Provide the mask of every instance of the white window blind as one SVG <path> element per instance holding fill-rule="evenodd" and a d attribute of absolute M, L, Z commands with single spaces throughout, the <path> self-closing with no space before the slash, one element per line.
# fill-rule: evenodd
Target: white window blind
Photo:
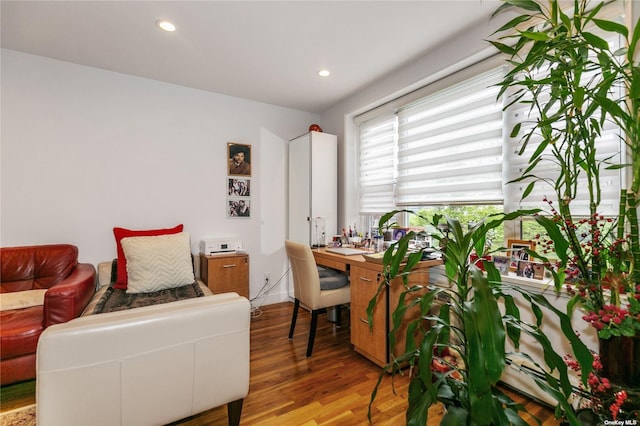
<path fill-rule="evenodd" d="M 361 214 L 380 214 L 403 206 L 504 203 L 505 212 L 521 208 L 546 207 L 542 198 L 553 196 L 552 188 L 541 183 L 524 201 L 520 200 L 528 183 L 507 183 L 522 174 L 532 153 L 517 154 L 517 141 L 508 137 L 516 121 L 525 120 L 528 107 L 511 107 L 504 112 L 502 102 L 496 99 L 506 63 L 504 56 L 496 55 L 471 65 L 458 67 L 450 73 L 434 76 L 429 84 L 356 117 L 360 139 L 359 182 Z M 602 167 L 600 178 L 602 197 L 599 214 L 615 213 L 624 170 L 606 170 Z M 620 162 L 620 152 L 625 153 L 619 130 L 610 121 L 603 129 L 601 138 L 597 142 L 599 155 L 613 163 Z M 602 9 L 600 17 L 624 23 L 625 2 L 612 2 Z M 588 199 L 581 195 L 571 203 L 576 212 L 588 211 Z M 547 170 L 538 169 L 543 178 L 554 179 L 558 176 L 557 167 L 550 163 Z M 579 188 L 586 188 L 584 181 L 579 181 Z M 614 39 L 609 43 L 620 43 Z"/>
<path fill-rule="evenodd" d="M 502 104 L 496 100 L 499 89 L 496 85 L 502 79 L 502 67 L 498 66 L 422 98 L 400 109 L 398 113 L 398 173 L 396 194 L 398 205 L 479 204 L 503 202 L 502 150 L 503 141 Z"/>
<path fill-rule="evenodd" d="M 360 156 L 359 174 L 360 180 L 360 214 L 381 214 L 394 209 L 394 187 L 396 171 L 396 117 L 391 113 L 386 113 L 381 116 L 363 122 L 359 124 Z"/>

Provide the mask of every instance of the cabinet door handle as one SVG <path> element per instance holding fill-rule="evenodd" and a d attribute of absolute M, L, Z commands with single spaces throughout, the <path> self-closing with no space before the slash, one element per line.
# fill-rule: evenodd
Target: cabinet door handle
<path fill-rule="evenodd" d="M 235 264 L 226 264 L 228 265 L 223 265 L 223 268 L 230 268 L 238 266 Z"/>
<path fill-rule="evenodd" d="M 359 279 L 362 281 L 367 282 L 371 282 L 372 280 L 368 278 L 360 276 Z"/>
<path fill-rule="evenodd" d="M 363 318 L 359 318 L 360 321 L 368 325 L 369 325 L 369 321 Z"/>

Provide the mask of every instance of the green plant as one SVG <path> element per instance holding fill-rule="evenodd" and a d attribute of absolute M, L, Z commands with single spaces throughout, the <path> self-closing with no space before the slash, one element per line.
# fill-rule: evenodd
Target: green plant
<path fill-rule="evenodd" d="M 475 250 L 480 252 L 485 246 L 487 234 L 506 220 L 514 220 L 533 211 L 519 211 L 513 213 L 492 215 L 475 224 L 466 231 L 456 219 L 447 219 L 448 230 L 446 238 L 443 234 L 432 235 L 436 240 L 444 241 L 444 265 L 450 285 L 446 288 L 428 284 L 408 286 L 408 276 L 422 258 L 422 250 L 409 252 L 409 241 L 415 237 L 415 232 L 410 232 L 391 246 L 385 253 L 383 260 L 384 281 L 378 290 L 378 295 L 396 277 L 403 277 L 404 289 L 392 316 L 393 326 L 389 334 L 390 346 L 394 347 L 396 333 L 405 320 L 407 310 L 419 306 L 420 317 L 408 322 L 406 351 L 388 364 L 382 374 L 401 372 L 404 366 L 409 365 L 411 376 L 408 395 L 407 425 L 426 425 L 429 407 L 441 401 L 447 410 L 441 424 L 464 425 L 481 425 L 526 424 L 518 414 L 525 409 L 511 400 L 497 386 L 508 360 L 505 344 L 507 336 L 518 349 L 521 333 L 528 335 L 538 343 L 544 354 L 545 366 L 537 365 L 542 375 L 531 375 L 538 385 L 558 401 L 557 415 L 564 413 L 572 424 L 579 424 L 567 400 L 572 392 L 567 367 L 562 357 L 555 352 L 545 333 L 540 330 L 544 309 L 556 316 L 577 360 L 587 367 L 581 371 L 585 385 L 592 361 L 592 354 L 574 333 L 568 316 L 555 308 L 542 296 L 502 282 L 500 274 L 491 262 L 485 262 L 486 274 L 469 261 L 471 253 Z M 536 318 L 536 324 L 529 324 L 521 320 L 520 311 L 513 297 L 514 292 L 519 294 L 530 306 Z M 377 293 L 368 305 L 369 323 L 373 323 L 373 312 L 377 297 Z M 381 217 L 381 224 L 398 213 L 407 211 L 393 211 Z M 442 217 L 435 216 L 431 224 L 437 229 Z M 437 300 L 444 300 L 437 313 L 432 313 Z M 524 354 L 518 354 L 532 362 L 536 362 Z M 376 394 L 377 386 L 372 395 L 372 404 Z"/>
<path fill-rule="evenodd" d="M 636 300 L 640 283 L 640 238 L 638 228 L 638 210 L 640 203 L 640 69 L 634 58 L 640 37 L 640 24 L 631 30 L 621 23 L 599 18 L 604 2 L 592 3 L 585 0 L 574 0 L 572 10 L 564 11 L 557 0 L 546 3 L 528 0 L 503 0 L 504 4 L 494 13 L 515 9 L 519 14 L 496 32 L 506 34 L 492 44 L 509 57 L 508 62 L 511 68 L 503 80 L 500 94 L 510 94 L 509 106 L 518 103 L 528 104 L 532 113 L 528 128 L 517 123 L 510 136 L 519 138 L 519 154 L 530 148 L 529 166 L 515 182 L 528 182 L 523 198 L 531 192 L 536 184 L 547 183 L 554 191 L 557 205 L 550 204 L 551 210 L 547 216 L 540 215 L 535 219 L 546 229 L 549 238 L 546 244 L 557 253 L 559 260 L 555 282 L 558 290 L 567 279 L 575 290 L 575 296 L 569 306 L 582 305 L 589 313 L 588 317 L 601 316 L 611 306 L 622 309 L 622 303 L 628 303 L 628 311 L 640 312 L 640 304 Z M 630 173 L 630 187 L 621 191 L 618 217 L 606 218 L 599 213 L 601 201 L 600 172 L 606 168 L 613 169 L 627 168 Z M 620 128 L 630 161 L 613 162 L 600 153 L 598 138 L 607 122 L 613 122 Z M 632 314 L 629 327 L 603 326 L 601 321 L 589 321 L 598 328 L 601 339 L 613 335 L 634 335 L 640 331 L 640 317 Z M 585 180 L 590 199 L 590 214 L 582 219 L 575 217 L 572 205 L 581 177 Z M 598 33 L 618 36 L 623 42 L 620 48 L 614 48 Z M 561 171 L 556 179 L 548 179 L 542 174 L 551 164 Z M 603 229 L 602 220 L 612 220 L 611 226 Z"/>
<path fill-rule="evenodd" d="M 583 387 L 576 393 L 579 409 L 590 409 L 602 424 L 616 424 L 614 421 L 619 421 L 619 424 L 635 424 L 640 414 L 640 403 L 637 398 L 639 395 L 638 391 L 628 391 L 621 387 L 611 383 L 608 378 L 602 376 L 603 366 L 599 356 L 594 353 L 593 370 L 589 375 L 587 388 Z M 580 364 L 570 356 L 566 356 L 565 361 L 570 368 L 577 372 L 581 370 Z M 624 420 L 630 420 L 630 423 L 625 423 Z"/>

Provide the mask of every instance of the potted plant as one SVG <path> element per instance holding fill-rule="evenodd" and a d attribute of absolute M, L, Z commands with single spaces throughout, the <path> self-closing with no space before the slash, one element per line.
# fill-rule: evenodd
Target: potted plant
<path fill-rule="evenodd" d="M 564 285 L 574 295 L 569 305 L 570 310 L 577 306 L 585 310 L 584 318 L 597 329 L 604 375 L 616 383 L 633 388 L 640 387 L 640 240 L 638 228 L 638 211 L 640 200 L 640 67 L 634 59 L 640 37 L 640 24 L 631 29 L 618 22 L 599 18 L 604 3 L 591 4 L 585 0 L 574 0 L 571 10 L 564 11 L 558 1 L 554 0 L 545 5 L 530 0 L 506 0 L 496 13 L 509 8 L 521 13 L 497 31 L 507 33 L 492 44 L 509 57 L 510 70 L 503 79 L 501 94 L 510 93 L 511 103 L 526 102 L 533 114 L 526 128 L 517 123 L 510 135 L 519 139 L 521 155 L 529 145 L 532 149 L 528 167 L 516 181 L 529 183 L 523 196 L 527 196 L 535 185 L 549 183 L 557 202 L 549 201 L 549 214 L 535 217 L 549 235 L 541 244 L 557 254 L 559 261 L 553 266 L 543 254 L 538 256 L 556 269 L 555 280 L 557 290 Z M 600 172 L 607 168 L 626 168 L 630 175 L 629 186 L 620 192 L 618 215 L 606 217 L 599 210 L 601 201 Z M 598 139 L 606 122 L 614 122 L 621 130 L 628 158 L 615 162 L 601 154 Z M 579 178 L 583 178 L 590 197 L 590 214 L 586 217 L 575 217 L 573 205 Z M 560 172 L 559 177 L 551 181 L 542 177 L 542 169 L 554 163 Z M 615 49 L 597 32 L 618 36 L 623 44 Z"/>
<path fill-rule="evenodd" d="M 568 401 L 573 390 L 569 378 L 568 369 L 561 355 L 557 354 L 545 334 L 540 329 L 543 307 L 556 316 L 581 365 L 591 366 L 592 354 L 575 334 L 568 316 L 555 308 L 541 294 L 532 294 L 519 287 L 502 282 L 500 274 L 491 261 L 485 261 L 485 273 L 469 261 L 472 251 L 481 252 L 485 247 L 487 234 L 502 223 L 533 212 L 520 211 L 515 213 L 492 215 L 473 225 L 466 232 L 457 220 L 446 219 L 448 234 L 435 234 L 431 237 L 441 242 L 445 269 L 450 285 L 445 288 L 429 284 L 408 286 L 408 276 L 422 258 L 422 249 L 409 253 L 409 242 L 417 235 L 412 231 L 396 242 L 386 251 L 383 260 L 384 279 L 368 306 L 369 323 L 373 325 L 373 312 L 378 294 L 397 277 L 404 277 L 405 288 L 393 313 L 393 327 L 389 334 L 390 347 L 394 347 L 396 332 L 406 320 L 404 313 L 418 305 L 421 315 L 408 323 L 406 351 L 385 367 L 384 372 L 398 373 L 408 364 L 411 375 L 408 396 L 407 425 L 426 425 L 429 407 L 439 402 L 444 404 L 446 411 L 441 424 L 475 424 L 479 425 L 526 424 L 519 416 L 524 407 L 515 403 L 497 386 L 509 359 L 505 346 L 507 336 L 518 348 L 521 332 L 529 335 L 538 343 L 544 354 L 546 366 L 537 365 L 540 374 L 531 374 L 536 383 L 558 401 L 557 416 L 565 413 L 570 424 L 579 424 Z M 513 293 L 520 294 L 530 305 L 537 318 L 536 324 L 529 324 L 521 320 L 520 311 L 514 299 Z M 380 219 L 381 225 L 396 214 L 408 211 L 391 211 Z M 436 215 L 430 223 L 437 229 L 443 217 Z M 590 371 L 587 367 L 582 373 L 584 384 Z M 440 306 L 437 313 L 433 312 L 435 306 Z M 377 393 L 372 393 L 372 404 Z M 526 355 L 519 354 L 532 362 Z"/>
<path fill-rule="evenodd" d="M 632 420 L 628 424 L 636 424 L 640 414 L 640 405 L 637 394 L 630 393 L 627 389 L 612 382 L 602 374 L 603 366 L 599 357 L 596 353 L 592 365 L 593 369 L 589 374 L 586 387 L 582 385 L 579 390 L 575 392 L 577 399 L 577 409 L 576 414 L 583 424 L 591 425 L 606 424 L 625 424 L 624 420 Z M 577 372 L 581 371 L 581 364 L 571 357 L 567 356 L 564 360 L 570 368 Z"/>

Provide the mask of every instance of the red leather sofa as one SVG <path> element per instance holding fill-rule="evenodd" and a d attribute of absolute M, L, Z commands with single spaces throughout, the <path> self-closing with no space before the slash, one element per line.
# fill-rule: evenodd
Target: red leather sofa
<path fill-rule="evenodd" d="M 94 265 L 78 263 L 78 250 L 76 246 L 65 244 L 29 246 L 0 248 L 0 294 L 6 295 L 0 315 L 0 385 L 36 378 L 36 350 L 39 337 L 46 327 L 56 324 L 66 322 L 81 315 L 94 293 L 96 284 L 96 271 Z M 20 299 L 14 308 L 9 299 L 15 300 L 16 296 Z M 39 304 L 32 299 L 44 300 Z"/>

